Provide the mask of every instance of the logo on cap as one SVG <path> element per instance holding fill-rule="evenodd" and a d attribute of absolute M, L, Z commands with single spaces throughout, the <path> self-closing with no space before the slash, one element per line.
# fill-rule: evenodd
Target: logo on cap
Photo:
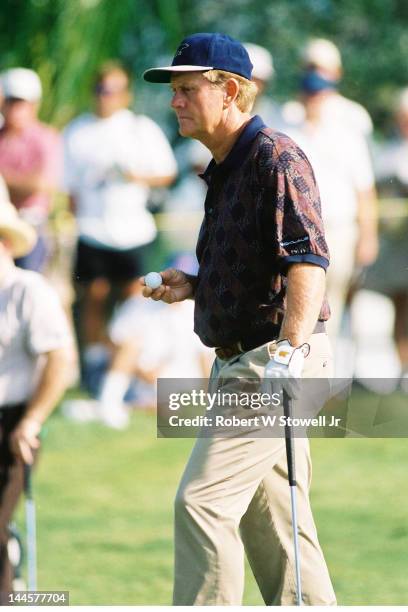
<path fill-rule="evenodd" d="M 183 51 L 189 47 L 191 46 L 187 43 L 183 43 L 185 44 L 180 45 L 176 53 L 176 56 L 178 56 L 182 55 Z"/>

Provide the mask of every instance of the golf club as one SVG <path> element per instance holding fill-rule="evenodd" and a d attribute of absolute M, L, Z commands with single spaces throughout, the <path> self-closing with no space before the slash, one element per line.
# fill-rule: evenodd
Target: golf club
<path fill-rule="evenodd" d="M 27 551 L 27 585 L 29 591 L 37 591 L 37 570 L 36 537 L 36 512 L 32 489 L 32 470 L 31 465 L 24 464 L 24 482 L 25 504 L 26 533 Z"/>
<path fill-rule="evenodd" d="M 296 580 L 296 605 L 300 606 L 303 604 L 302 599 L 301 577 L 300 566 L 300 552 L 298 534 L 297 507 L 297 497 L 295 459 L 295 454 L 293 428 L 288 424 L 288 420 L 292 417 L 292 410 L 291 399 L 284 389 L 283 392 L 283 409 L 286 423 L 285 426 L 285 438 L 286 452 L 288 471 L 288 479 L 291 497 L 291 504 L 292 522 L 294 545 Z"/>

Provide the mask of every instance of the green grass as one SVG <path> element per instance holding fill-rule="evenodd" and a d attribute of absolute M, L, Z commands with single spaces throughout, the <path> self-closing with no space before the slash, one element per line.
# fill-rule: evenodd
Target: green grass
<path fill-rule="evenodd" d="M 156 439 L 155 416 L 136 413 L 129 429 L 120 433 L 108 430 L 97 424 L 77 424 L 67 421 L 57 414 L 50 421 L 35 481 L 38 523 L 39 588 L 69 590 L 72 605 L 162 605 L 171 603 L 172 577 L 172 503 L 175 490 L 193 440 Z M 320 536 L 340 605 L 403 605 L 408 603 L 408 583 L 406 579 L 408 536 L 406 479 L 406 443 L 404 439 L 373 440 L 315 439 L 312 443 L 314 466 L 312 502 Z M 262 605 L 262 601 L 248 566 L 244 604 Z M 23 507 L 19 508 L 19 524 L 23 521 Z"/>

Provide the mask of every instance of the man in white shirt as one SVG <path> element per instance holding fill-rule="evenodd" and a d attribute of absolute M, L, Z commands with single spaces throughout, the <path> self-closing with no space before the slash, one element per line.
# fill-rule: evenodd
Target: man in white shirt
<path fill-rule="evenodd" d="M 326 97 L 324 106 L 322 108 L 322 115 L 331 121 L 335 120 L 347 125 L 354 131 L 358 132 L 366 138 L 370 137 L 373 130 L 373 126 L 371 118 L 366 109 L 360 104 L 345 97 L 334 87 Z M 343 75 L 343 70 L 341 56 L 337 47 L 330 41 L 326 39 L 311 39 L 304 50 L 303 59 L 306 71 L 314 71 L 337 86 Z"/>
<path fill-rule="evenodd" d="M 343 96 L 337 89 L 343 75 L 343 69 L 341 55 L 337 47 L 328 39 L 314 38 L 309 40 L 303 51 L 302 62 L 302 83 L 307 82 L 310 90 L 314 87 L 316 92 L 323 82 L 326 88 L 324 104 L 321 104 L 320 113 L 322 119 L 345 127 L 361 135 L 369 142 L 372 134 L 373 128 L 372 120 L 366 109 L 360 104 Z M 291 125 L 302 124 L 306 118 L 306 109 L 302 101 L 288 101 L 283 108 L 283 117 Z"/>
<path fill-rule="evenodd" d="M 12 571 L 8 556 L 8 525 L 23 487 L 23 464 L 32 464 L 40 444 L 38 438 L 43 424 L 56 405 L 66 387 L 68 358 L 71 339 L 67 322 L 61 305 L 56 294 L 43 276 L 38 273 L 17 268 L 12 260 L 31 251 L 36 239 L 35 231 L 25 222 L 21 220 L 12 204 L 4 201 L 0 203 L 0 599 L 12 589 Z"/>
<path fill-rule="evenodd" d="M 321 195 L 322 215 L 324 221 L 327 241 L 331 256 L 331 264 L 327 271 L 327 290 L 331 313 L 327 326 L 328 333 L 334 343 L 339 332 L 345 301 L 355 272 L 372 264 L 378 253 L 378 237 L 375 180 L 367 140 L 372 128 L 371 119 L 363 107 L 339 94 L 336 89 L 337 82 L 341 75 L 341 60 L 339 52 L 332 42 L 322 39 L 313 39 L 304 52 L 305 71 L 301 83 L 301 96 L 304 115 L 295 128 L 287 130 L 304 150 L 312 162 Z"/>
<path fill-rule="evenodd" d="M 119 290 L 125 298 L 134 292 L 136 281 L 143 269 L 143 248 L 156 238 L 156 229 L 153 217 L 146 207 L 151 187 L 167 187 L 175 178 L 177 167 L 171 148 L 161 129 L 145 115 L 136 115 L 128 109 L 131 98 L 127 73 L 119 64 L 110 63 L 102 67 L 97 76 L 95 89 L 96 103 L 95 113 L 87 113 L 73 120 L 67 127 L 64 134 L 65 164 L 65 187 L 70 195 L 77 222 L 79 237 L 76 256 L 75 279 L 83 294 L 80 318 L 80 336 L 84 351 L 84 366 L 91 365 L 105 341 L 105 308 L 112 289 Z"/>

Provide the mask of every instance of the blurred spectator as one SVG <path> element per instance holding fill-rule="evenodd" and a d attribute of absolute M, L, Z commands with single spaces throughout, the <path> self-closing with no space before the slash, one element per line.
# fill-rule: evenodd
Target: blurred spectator
<path fill-rule="evenodd" d="M 63 310 L 54 291 L 45 279 L 37 273 L 16 268 L 12 257 L 19 257 L 30 251 L 36 240 L 35 232 L 31 226 L 19 218 L 13 204 L 0 200 L 0 425 L 0 603 L 7 604 L 7 592 L 12 591 L 12 569 L 8 556 L 8 526 L 22 490 L 23 484 L 23 464 L 32 464 L 40 443 L 38 438 L 43 424 L 57 403 L 66 385 L 67 363 L 67 348 L 71 340 Z"/>
<path fill-rule="evenodd" d="M 328 332 L 334 342 L 339 331 L 345 302 L 353 277 L 357 271 L 373 263 L 377 256 L 378 250 L 376 197 L 374 185 L 374 176 L 368 146 L 361 130 L 356 128 L 352 122 L 338 122 L 338 107 L 328 105 L 328 101 L 337 97 L 335 81 L 313 71 L 305 73 L 301 82 L 301 91 L 304 119 L 291 134 L 307 154 L 313 166 L 321 195 L 322 211 L 326 233 L 326 238 L 331 254 L 331 262 L 327 272 L 327 292 L 332 316 L 327 323 Z M 333 53 L 331 61 L 340 56 L 329 46 Z"/>
<path fill-rule="evenodd" d="M 388 203 L 386 217 L 383 222 L 380 255 L 373 267 L 368 270 L 365 285 L 368 289 L 378 291 L 390 297 L 395 308 L 394 337 L 401 364 L 401 386 L 408 392 L 408 254 L 407 243 L 408 225 L 406 205 L 398 210 L 396 199 Z M 394 140 L 386 144 L 378 150 L 375 160 L 377 182 L 381 195 L 385 198 L 408 198 L 408 87 L 402 91 L 398 97 L 395 110 L 395 120 L 398 133 Z"/>
<path fill-rule="evenodd" d="M 60 138 L 56 130 L 38 121 L 38 111 L 42 94 L 41 81 L 34 71 L 23 68 L 13 68 L 1 74 L 1 82 L 4 98 L 3 109 L 4 123 L 0 131 L 0 173 L 6 182 L 12 203 L 16 206 L 21 217 L 36 229 L 38 237 L 37 242 L 32 251 L 16 261 L 17 265 L 23 268 L 42 272 L 47 261 L 48 249 L 46 237 L 46 227 L 52 199 L 60 178 L 62 156 Z"/>
<path fill-rule="evenodd" d="M 183 387 L 181 380 L 185 380 L 185 386 L 188 390 L 191 385 L 190 379 L 208 378 L 213 357 L 213 350 L 203 345 L 193 331 L 194 302 L 189 300 L 164 307 L 163 303 L 147 301 L 141 295 L 143 285 L 139 282 L 139 291 L 118 306 L 109 325 L 109 337 L 113 346 L 111 362 L 102 383 L 98 401 L 71 400 L 64 403 L 64 413 L 69 417 L 86 420 L 85 414 L 92 418 L 99 418 L 108 426 L 119 429 L 126 427 L 129 420 L 129 408 L 124 404 L 124 399 L 140 408 L 154 408 L 156 404 L 156 386 L 157 378 L 175 378 L 180 380 L 177 388 Z M 175 267 L 189 272 L 198 270 L 195 257 L 189 253 L 180 253 L 173 257 L 170 263 Z"/>
<path fill-rule="evenodd" d="M 114 292 L 120 291 L 122 298 L 130 297 L 137 289 L 137 279 L 142 272 L 144 248 L 156 238 L 156 229 L 153 217 L 146 207 L 151 187 L 165 187 L 173 181 L 176 173 L 176 163 L 168 141 L 159 127 L 148 117 L 135 114 L 128 109 L 131 100 L 129 76 L 120 64 L 111 62 L 102 67 L 96 76 L 95 87 L 95 112 L 82 115 L 71 122 L 64 132 L 65 154 L 65 186 L 70 195 L 79 235 L 76 254 L 75 273 L 80 307 L 79 318 L 79 337 L 82 348 L 83 381 L 86 386 L 87 376 L 105 354 L 107 305 Z"/>
<path fill-rule="evenodd" d="M 339 50 L 331 41 L 324 39 L 311 39 L 305 47 L 302 58 L 303 68 L 302 78 L 309 91 L 321 91 L 323 85 L 326 91 L 324 102 L 320 103 L 320 111 L 321 121 L 326 120 L 333 123 L 346 126 L 354 133 L 360 134 L 367 139 L 371 136 L 373 128 L 371 119 L 365 108 L 356 102 L 348 99 L 339 93 L 338 89 L 343 73 L 341 56 Z M 301 102 L 292 101 L 285 104 L 283 110 L 283 115 L 286 121 L 292 125 L 301 124 L 306 120 L 306 109 Z"/>
<path fill-rule="evenodd" d="M 100 420 L 110 427 L 117 429 L 124 429 L 129 423 L 129 404 L 137 404 L 138 408 L 152 408 L 156 402 L 155 385 L 161 363 L 162 348 L 166 341 L 166 331 L 163 327 L 163 320 L 161 316 L 164 312 L 162 305 L 157 303 L 146 304 L 146 300 L 141 296 L 142 284 L 139 291 L 118 305 L 108 326 L 108 333 L 110 348 L 106 361 L 95 375 L 94 388 L 100 390 L 95 394 L 98 399 L 76 399 L 64 401 L 62 408 L 63 414 L 68 418 L 81 422 Z"/>
<path fill-rule="evenodd" d="M 188 379 L 207 378 L 209 374 L 210 354 L 213 358 L 213 351 L 204 346 L 193 331 L 194 304 L 191 300 L 174 304 L 170 308 L 166 308 L 160 303 L 155 303 L 148 308 L 142 303 L 144 299 L 141 294 L 142 285 L 140 285 L 140 294 L 122 305 L 115 314 L 110 326 L 110 337 L 116 348 L 110 369 L 105 379 L 100 396 L 100 411 L 102 419 L 107 425 L 114 426 L 118 423 L 124 424 L 123 400 L 133 378 L 137 376 L 136 396 L 138 403 L 153 407 L 156 403 L 156 386 L 157 378 L 169 378 L 186 379 L 186 389 L 190 384 Z M 189 273 L 197 270 L 196 258 L 188 253 L 180 253 L 171 259 L 170 264 Z M 144 322 L 139 315 L 140 310 L 145 312 Z M 185 325 L 189 319 L 192 325 Z"/>
<path fill-rule="evenodd" d="M 269 83 L 272 79 L 274 75 L 274 68 L 272 54 L 265 48 L 253 43 L 243 43 L 248 53 L 253 66 L 252 75 L 252 80 L 256 83 L 258 90 L 256 101 L 252 111 L 252 115 L 260 115 L 265 124 L 279 131 L 285 131 L 286 125 L 279 105 L 269 98 L 266 92 Z"/>

